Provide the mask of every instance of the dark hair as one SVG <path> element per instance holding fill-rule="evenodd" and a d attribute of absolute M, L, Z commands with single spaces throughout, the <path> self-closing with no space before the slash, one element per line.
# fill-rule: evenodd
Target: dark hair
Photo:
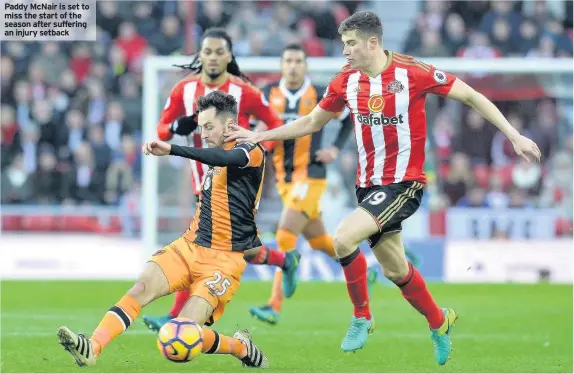
<path fill-rule="evenodd" d="M 282 52 L 282 56 L 286 51 L 300 51 L 304 53 L 304 57 L 307 58 L 307 53 L 305 49 L 304 49 L 302 45 L 295 43 L 293 43 L 286 46 L 285 46 Z"/>
<path fill-rule="evenodd" d="M 231 38 L 223 28 L 210 28 L 203 34 L 200 42 L 200 46 L 206 38 L 213 38 L 224 39 L 226 42 L 230 52 L 232 53 L 232 58 L 231 62 L 227 66 L 227 72 L 233 75 L 241 78 L 246 81 L 251 82 L 249 78 L 242 73 L 236 61 L 235 57 L 232 52 L 233 50 L 233 46 Z M 187 65 L 173 65 L 189 71 L 195 74 L 199 74 L 202 70 L 202 66 L 201 62 L 199 58 L 200 53 L 198 51 L 194 57 L 191 63 Z"/>
<path fill-rule="evenodd" d="M 342 34 L 348 31 L 352 31 L 356 30 L 360 36 L 376 36 L 381 44 L 382 43 L 383 29 L 380 18 L 373 12 L 369 11 L 362 11 L 353 14 L 344 20 L 341 24 L 338 29 L 339 34 Z"/>
<path fill-rule="evenodd" d="M 206 95 L 198 98 L 197 103 L 197 113 L 205 111 L 211 108 L 215 108 L 215 115 L 218 116 L 223 114 L 232 117 L 236 118 L 238 113 L 238 105 L 236 100 L 234 96 L 224 93 L 220 91 L 214 91 Z"/>

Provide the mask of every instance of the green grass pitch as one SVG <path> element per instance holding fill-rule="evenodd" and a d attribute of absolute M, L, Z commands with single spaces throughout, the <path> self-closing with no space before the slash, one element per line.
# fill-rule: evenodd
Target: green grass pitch
<path fill-rule="evenodd" d="M 441 305 L 455 308 L 461 316 L 453 334 L 453 356 L 445 367 L 438 367 L 434 361 L 429 333 L 424 319 L 403 300 L 397 289 L 378 285 L 373 289 L 372 308 L 377 325 L 365 348 L 354 354 L 344 354 L 339 347 L 349 322 L 351 309 L 344 283 L 301 283 L 294 297 L 286 302 L 278 326 L 268 326 L 251 318 L 247 311 L 248 306 L 266 301 L 271 284 L 260 282 L 244 282 L 221 321 L 214 326 L 220 333 L 231 334 L 239 327 L 249 329 L 270 360 L 270 372 L 573 372 L 572 353 L 572 286 L 546 285 L 463 285 L 433 284 L 429 287 Z M 131 286 L 131 282 L 64 282 L 9 281 L 1 283 L 1 372 L 149 372 L 222 372 L 245 372 L 236 359 L 226 356 L 202 356 L 188 364 L 176 364 L 163 359 L 156 348 L 154 336 L 138 319 L 125 335 L 111 343 L 99 360 L 97 366 L 87 370 L 77 368 L 70 357 L 57 342 L 56 331 L 58 326 L 65 325 L 78 332 L 91 333 L 103 315 Z M 171 296 L 149 305 L 142 313 L 165 313 L 171 303 Z"/>

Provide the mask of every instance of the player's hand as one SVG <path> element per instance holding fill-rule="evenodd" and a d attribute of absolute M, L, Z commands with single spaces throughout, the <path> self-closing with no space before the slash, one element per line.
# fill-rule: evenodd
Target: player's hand
<path fill-rule="evenodd" d="M 251 143 L 256 144 L 263 140 L 260 132 L 254 132 L 241 127 L 235 124 L 229 124 L 227 130 L 224 134 L 225 142 L 237 141 L 239 143 Z"/>
<path fill-rule="evenodd" d="M 177 119 L 171 124 L 169 129 L 171 133 L 183 136 L 187 136 L 191 134 L 198 127 L 197 118 L 197 114 L 194 114 L 190 116 L 185 116 Z"/>
<path fill-rule="evenodd" d="M 171 149 L 171 145 L 165 142 L 156 140 L 156 141 L 147 142 L 142 145 L 142 152 L 146 155 L 151 154 L 157 156 L 166 156 L 170 154 Z"/>
<path fill-rule="evenodd" d="M 521 157 L 528 163 L 533 161 L 540 162 L 541 157 L 541 153 L 538 147 L 535 142 L 528 138 L 521 135 L 512 141 L 514 148 L 515 152 Z"/>
<path fill-rule="evenodd" d="M 339 150 L 337 147 L 331 146 L 332 147 L 325 148 L 318 151 L 317 151 L 315 156 L 318 161 L 324 164 L 328 164 L 336 160 L 337 156 L 338 156 Z"/>

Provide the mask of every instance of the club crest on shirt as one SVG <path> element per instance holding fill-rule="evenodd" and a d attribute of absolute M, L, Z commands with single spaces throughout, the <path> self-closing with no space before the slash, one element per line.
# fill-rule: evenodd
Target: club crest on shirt
<path fill-rule="evenodd" d="M 404 89 L 404 85 L 398 80 L 394 80 L 388 84 L 386 88 L 386 91 L 390 93 L 397 94 L 403 91 Z"/>

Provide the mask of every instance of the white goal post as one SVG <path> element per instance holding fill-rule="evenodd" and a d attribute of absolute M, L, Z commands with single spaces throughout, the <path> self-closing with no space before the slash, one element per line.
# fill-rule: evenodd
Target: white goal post
<path fill-rule="evenodd" d="M 566 58 L 550 59 L 503 58 L 490 60 L 476 59 L 442 58 L 428 58 L 423 61 L 450 73 L 489 73 L 544 74 L 573 74 L 573 59 Z M 160 116 L 160 111 L 163 105 L 160 101 L 160 82 L 158 78 L 158 72 L 178 69 L 174 64 L 189 64 L 191 56 L 151 56 L 146 58 L 144 65 L 143 98 L 143 133 L 144 141 L 156 139 L 156 126 Z M 149 256 L 158 249 L 158 220 L 159 214 L 158 199 L 158 160 L 154 157 L 143 157 L 142 202 L 142 236 L 144 244 L 144 256 Z M 280 72 L 280 61 L 278 57 L 247 57 L 236 59 L 242 71 L 263 73 Z M 342 58 L 308 58 L 309 71 L 336 74 L 347 62 Z"/>

